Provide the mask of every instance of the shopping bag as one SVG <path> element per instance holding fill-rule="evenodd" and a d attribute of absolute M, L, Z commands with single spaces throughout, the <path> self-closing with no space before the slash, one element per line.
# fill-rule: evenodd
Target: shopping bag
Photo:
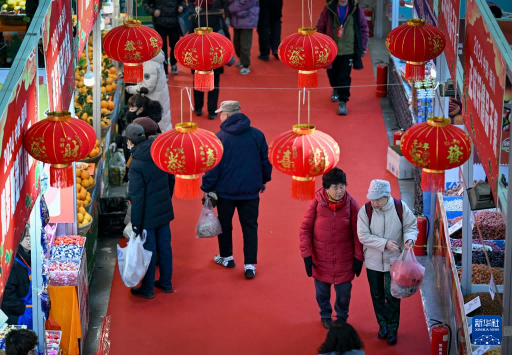
<path fill-rule="evenodd" d="M 405 298 L 414 295 L 420 287 L 424 277 L 425 268 L 416 260 L 412 248 L 403 251 L 399 258 L 393 262 L 390 269 L 391 277 L 391 293 L 394 298 Z"/>
<path fill-rule="evenodd" d="M 122 152 L 118 151 L 112 157 L 109 162 L 109 180 L 111 185 L 117 186 L 121 186 L 123 182 L 123 179 L 126 173 L 126 161 L 124 156 Z"/>
<path fill-rule="evenodd" d="M 222 233 L 222 229 L 219 220 L 214 211 L 212 203 L 208 197 L 205 200 L 196 228 L 196 234 L 197 238 L 207 238 L 214 237 Z"/>
<path fill-rule="evenodd" d="M 129 222 L 126 226 L 123 231 L 123 236 L 128 239 L 131 239 L 137 236 L 135 234 L 133 231 L 131 222 Z"/>
<path fill-rule="evenodd" d="M 127 246 L 124 249 L 117 245 L 117 252 L 119 267 L 119 269 L 123 283 L 128 287 L 135 287 L 142 279 L 146 273 L 150 263 L 152 255 L 152 251 L 145 250 L 143 246 L 146 240 L 146 231 L 144 230 L 141 236 L 130 239 Z"/>

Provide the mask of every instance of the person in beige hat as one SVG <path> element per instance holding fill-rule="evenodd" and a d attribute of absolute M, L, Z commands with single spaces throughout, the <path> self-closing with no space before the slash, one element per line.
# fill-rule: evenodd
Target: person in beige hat
<path fill-rule="evenodd" d="M 373 180 L 370 185 L 367 196 L 370 201 L 358 212 L 357 230 L 360 241 L 363 245 L 364 263 L 366 267 L 368 280 L 375 313 L 379 326 L 378 338 L 387 339 L 388 345 L 395 345 L 397 341 L 397 332 L 399 324 L 400 310 L 400 299 L 395 298 L 391 295 L 390 286 L 390 266 L 392 257 L 398 257 L 403 248 L 412 248 L 418 236 L 417 220 L 413 213 L 403 201 L 391 197 L 391 190 L 390 183 L 385 180 Z"/>
<path fill-rule="evenodd" d="M 237 210 L 243 234 L 244 244 L 244 259 L 245 278 L 250 279 L 255 278 L 257 261 L 258 239 L 259 194 L 266 190 L 266 185 L 271 179 L 272 167 L 268 158 L 268 146 L 264 134 L 259 130 L 251 126 L 251 122 L 248 117 L 240 112 L 241 108 L 237 101 L 224 101 L 216 112 L 220 114 L 221 126 L 217 136 L 222 142 L 224 149 L 221 163 L 203 176 L 201 190 L 214 199 L 218 196 L 218 216 L 223 232 L 218 236 L 219 248 L 220 253 L 214 257 L 214 261 L 218 264 L 228 268 L 236 267 L 233 256 L 232 229 L 232 221 L 235 210 Z"/>

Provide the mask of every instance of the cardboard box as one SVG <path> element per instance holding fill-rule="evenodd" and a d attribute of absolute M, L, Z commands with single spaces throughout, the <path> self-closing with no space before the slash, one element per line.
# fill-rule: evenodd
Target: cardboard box
<path fill-rule="evenodd" d="M 414 178 L 414 165 L 405 159 L 399 146 L 388 146 L 387 163 L 387 170 L 389 171 L 399 179 L 410 179 Z"/>

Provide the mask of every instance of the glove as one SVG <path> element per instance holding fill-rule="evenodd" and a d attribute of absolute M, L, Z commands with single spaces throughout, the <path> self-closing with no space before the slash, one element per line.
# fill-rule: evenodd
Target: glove
<path fill-rule="evenodd" d="M 112 154 L 114 154 L 117 150 L 117 144 L 114 142 L 110 144 L 109 149 Z"/>
<path fill-rule="evenodd" d="M 141 233 L 142 232 L 139 226 L 132 225 L 132 231 L 134 232 L 135 236 L 139 236 Z"/>
<path fill-rule="evenodd" d="M 211 202 L 213 207 L 216 207 L 218 203 L 218 197 L 216 193 L 217 192 L 212 191 L 212 192 L 205 193 L 205 194 L 202 199 L 202 204 L 204 205 L 206 198 L 210 199 Z"/>
<path fill-rule="evenodd" d="M 316 269 L 316 265 L 315 265 L 312 260 L 312 256 L 311 256 L 304 258 L 305 267 L 308 278 L 312 276 L 312 268 L 315 267 Z"/>
<path fill-rule="evenodd" d="M 363 264 L 363 262 L 357 259 L 354 259 L 353 264 L 353 271 L 356 275 L 358 278 L 360 275 L 362 270 Z"/>

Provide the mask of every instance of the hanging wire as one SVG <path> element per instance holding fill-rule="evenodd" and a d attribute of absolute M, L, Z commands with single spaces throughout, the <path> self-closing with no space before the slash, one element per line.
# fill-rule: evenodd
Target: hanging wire
<path fill-rule="evenodd" d="M 191 95 L 192 89 L 190 88 L 186 88 L 187 93 L 189 101 L 190 111 L 190 122 L 192 122 L 192 115 L 193 107 Z"/>
<path fill-rule="evenodd" d="M 206 10 L 206 27 L 209 27 L 208 11 L 208 3 L 205 4 Z"/>
<path fill-rule="evenodd" d="M 201 27 L 200 22 L 200 12 L 202 5 L 202 1 L 204 0 L 200 0 L 197 7 L 195 9 L 196 13 L 196 17 L 198 21 L 198 28 L 200 28 Z"/>
<path fill-rule="evenodd" d="M 308 127 L 311 123 L 310 124 L 311 115 L 311 111 L 310 107 L 311 109 L 310 101 L 311 95 L 310 95 L 311 93 L 309 89 L 308 92 Z"/>
<path fill-rule="evenodd" d="M 301 97 L 302 91 L 299 90 L 298 95 L 298 125 L 300 125 L 301 106 Z"/>
<path fill-rule="evenodd" d="M 302 27 L 304 27 L 304 0 L 302 0 Z"/>
<path fill-rule="evenodd" d="M 313 0 L 308 0 L 308 6 L 310 21 L 310 27 L 313 27 L 313 16 L 312 7 L 313 3 L 312 5 Z"/>

